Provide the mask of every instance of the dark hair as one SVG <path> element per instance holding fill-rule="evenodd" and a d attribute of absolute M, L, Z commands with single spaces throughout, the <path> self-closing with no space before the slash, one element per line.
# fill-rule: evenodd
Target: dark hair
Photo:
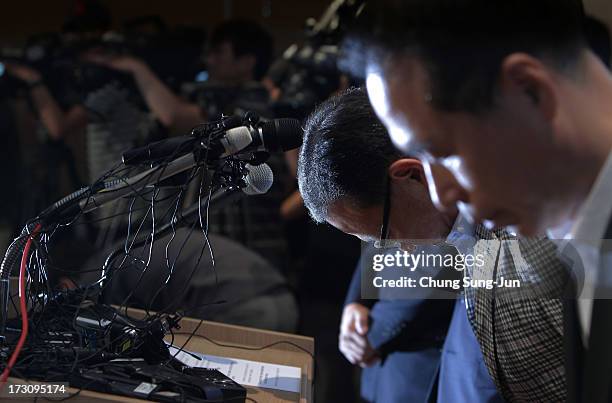
<path fill-rule="evenodd" d="M 386 130 L 376 116 L 370 104 L 364 89 L 353 88 L 329 99 L 318 106 L 305 122 L 303 144 L 300 152 L 298 164 L 298 183 L 305 205 L 316 222 L 325 222 L 331 204 L 340 200 L 348 201 L 360 207 L 366 207 L 382 204 L 384 200 L 387 171 L 390 165 L 400 157 L 390 140 Z"/>
<path fill-rule="evenodd" d="M 343 48 L 344 59 L 341 65 L 345 68 L 352 66 L 352 73 L 363 76 L 365 66 L 378 64 L 386 55 L 407 55 L 416 58 L 423 63 L 429 77 L 431 101 L 435 107 L 444 110 L 456 111 L 460 110 L 476 112 L 491 107 L 495 97 L 495 88 L 503 58 L 514 52 L 527 52 L 557 67 L 561 71 L 570 71 L 575 65 L 581 50 L 585 45 L 582 32 L 583 10 L 580 0 L 379 0 L 368 3 L 347 38 Z"/>
<path fill-rule="evenodd" d="M 256 80 L 262 79 L 266 73 L 272 61 L 274 54 L 274 45 L 272 36 L 267 31 L 254 21 L 239 19 L 235 19 L 224 22 L 216 27 L 211 34 L 209 45 L 212 49 L 224 42 L 230 42 L 235 56 L 252 55 L 256 58 L 256 63 L 253 74 Z"/>
<path fill-rule="evenodd" d="M 612 46 L 610 32 L 607 26 L 600 20 L 591 16 L 587 16 L 585 19 L 584 29 L 586 38 L 590 47 L 593 51 L 602 61 L 606 66 L 610 67 L 612 52 Z"/>

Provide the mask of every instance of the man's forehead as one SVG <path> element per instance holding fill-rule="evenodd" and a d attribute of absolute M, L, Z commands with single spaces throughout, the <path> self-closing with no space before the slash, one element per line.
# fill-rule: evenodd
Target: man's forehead
<path fill-rule="evenodd" d="M 369 70 L 367 78 L 367 87 L 372 105 L 385 125 L 394 144 L 408 155 L 417 156 L 430 147 L 433 141 L 440 138 L 440 133 L 444 133 L 442 120 L 430 104 L 431 96 L 429 91 L 427 74 L 422 64 L 412 57 L 399 57 L 387 60 L 375 69 Z"/>

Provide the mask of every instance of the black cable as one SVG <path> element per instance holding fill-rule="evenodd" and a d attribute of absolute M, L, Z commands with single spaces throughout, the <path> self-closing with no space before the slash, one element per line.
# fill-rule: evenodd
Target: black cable
<path fill-rule="evenodd" d="M 188 333 L 189 332 L 175 332 L 175 335 L 191 335 L 200 338 L 204 339 L 220 347 L 233 348 L 254 351 L 259 351 L 267 349 L 273 347 L 277 345 L 284 344 L 292 346 L 306 353 L 314 359 L 315 355 L 303 347 L 297 344 L 290 341 L 283 340 L 272 343 L 259 347 L 249 347 L 237 345 L 221 343 L 214 340 L 204 335 Z"/>
<path fill-rule="evenodd" d="M 208 218 L 213 186 L 212 183 L 206 183 L 209 189 L 206 207 L 206 227 L 203 224 L 201 209 L 202 201 L 202 190 L 204 186 L 204 180 L 209 178 L 209 173 L 208 164 L 203 164 L 204 168 L 201 177 L 198 195 L 198 201 L 199 223 L 206 242 L 205 244 L 208 248 L 211 257 L 212 269 L 215 276 L 214 297 L 211 299 L 215 300 L 218 292 L 218 278 L 215 266 L 214 255 L 208 236 Z M 203 256 L 203 248 L 199 256 L 186 281 L 181 292 L 177 295 L 183 295 L 197 270 Z M 191 235 L 194 225 L 192 225 L 189 233 L 183 242 L 172 264 L 172 271 L 176 262 L 180 256 L 187 240 Z M 208 152 L 210 147 L 212 131 L 209 132 L 203 160 L 208 162 Z M 159 311 L 166 312 L 181 301 L 177 299 Z M 150 305 L 157 298 L 162 288 L 160 288 L 151 300 Z M 199 161 L 201 156 L 201 152 L 196 152 L 195 160 Z"/>
<path fill-rule="evenodd" d="M 208 247 L 211 257 L 211 266 L 215 277 L 214 292 L 212 300 L 215 300 L 218 293 L 218 287 L 219 285 L 218 278 L 215 266 L 214 255 L 208 236 L 207 230 L 205 236 L 206 243 L 201 249 L 198 258 L 189 275 L 184 283 L 182 288 L 178 295 L 184 295 L 192 280 L 196 272 L 199 267 L 204 254 L 205 249 Z M 167 312 L 174 309 L 174 307 L 181 301 L 178 299 L 172 301 L 160 311 L 163 312 Z M 190 237 L 194 227 L 197 222 L 195 220 L 189 233 L 184 242 Z M 207 211 L 210 204 L 210 194 L 209 194 L 207 206 Z M 175 259 L 175 263 L 179 256 L 182 249 L 182 247 Z"/>
<path fill-rule="evenodd" d="M 161 220 L 165 219 L 171 211 L 170 224 L 172 226 L 174 222 L 178 205 L 182 199 L 182 195 L 186 186 L 188 186 L 194 175 L 192 173 L 192 177 L 189 178 L 175 197 L 174 210 L 171 204 L 162 217 Z M 120 250 L 117 249 L 108 256 L 104 266 L 110 271 L 118 272 L 123 265 L 123 261 L 119 268 L 114 267 L 113 263 L 119 256 Z M 135 247 L 147 244 L 148 238 L 141 239 L 132 241 L 132 248 Z M 155 231 L 155 236 L 165 236 L 167 224 Z M 129 227 L 128 230 L 128 237 L 125 238 L 127 243 L 129 236 Z M 128 249 L 127 244 L 123 247 L 127 251 Z M 168 246 L 166 244 L 166 252 Z"/>
<path fill-rule="evenodd" d="M 181 204 L 183 200 L 182 196 L 193 179 L 197 176 L 197 172 L 201 170 L 198 166 L 198 169 L 194 169 L 191 176 L 181 189 L 181 192 L 177 198 L 173 214 L 170 219 L 170 222 L 172 234 L 169 240 L 166 244 L 165 249 L 165 258 L 166 266 L 168 270 L 168 274 L 164 283 L 157 291 L 154 295 L 150 300 L 148 304 L 150 310 L 155 300 L 158 296 L 167 286 L 169 282 L 174 271 L 174 267 L 176 262 L 176 258 L 170 266 L 169 257 L 169 249 L 175 238 L 176 234 L 176 230 L 175 223 L 178 222 L 178 213 L 180 202 Z"/>
<path fill-rule="evenodd" d="M 215 345 L 220 347 L 233 348 L 251 351 L 259 351 L 267 349 L 280 344 L 286 344 L 294 347 L 308 354 L 313 360 L 312 382 L 314 385 L 317 363 L 315 355 L 306 349 L 293 342 L 281 340 L 270 344 L 259 347 L 249 347 L 237 345 L 221 343 L 214 340 L 204 335 L 199 334 L 195 334 L 195 330 L 191 333 L 185 332 L 175 332 L 174 335 L 184 335 L 191 334 L 187 342 L 193 337 L 201 338 L 206 340 Z"/>
<path fill-rule="evenodd" d="M 81 219 L 81 222 L 74 223 L 72 226 L 88 225 L 105 221 L 109 220 L 117 217 L 124 216 L 130 211 L 122 211 L 122 212 L 105 216 L 101 218 L 93 219 Z M 157 202 L 161 202 L 165 201 L 170 200 L 176 197 L 175 195 L 171 195 L 164 198 L 157 200 Z M 144 207 L 133 209 L 134 212 L 138 211 L 142 211 L 148 208 L 148 206 Z"/>
<path fill-rule="evenodd" d="M 146 218 L 146 215 L 141 222 L 137 231 L 129 248 L 127 248 L 127 253 L 129 254 L 132 246 L 134 242 L 137 238 L 139 233 Z M 78 354 L 75 358 L 72 371 L 77 363 L 92 358 L 99 354 L 100 352 L 95 353 L 87 356 L 79 361 Z M 128 301 L 124 301 L 118 310 L 125 306 L 125 316 L 128 317 L 130 316 L 127 313 L 127 305 L 124 304 Z M 80 305 L 74 317 L 75 319 L 80 309 Z M 135 286 L 134 288 L 128 297 L 128 299 L 136 288 Z M 111 344 L 115 341 L 119 338 L 117 338 L 107 344 Z M 111 282 L 106 282 L 105 286 L 109 284 Z M 124 265 L 125 259 L 120 266 Z M 107 328 L 109 329 L 112 327 L 110 326 Z M 142 279 L 142 275 L 140 279 Z M 127 238 L 126 241 L 127 243 Z"/>
<path fill-rule="evenodd" d="M 204 320 L 205 319 L 201 319 L 198 323 L 197 325 L 191 333 L 184 333 L 189 335 L 183 344 L 172 357 L 165 362 L 165 365 L 168 365 L 171 360 L 176 358 L 177 355 L 184 350 L 185 347 L 193 337 L 193 336 L 197 336 L 196 333 L 202 324 Z M 182 334 L 180 333 L 174 333 L 177 334 Z"/>

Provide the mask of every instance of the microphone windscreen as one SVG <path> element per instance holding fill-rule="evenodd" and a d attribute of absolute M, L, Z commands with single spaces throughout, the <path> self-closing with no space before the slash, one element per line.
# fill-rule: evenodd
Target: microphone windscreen
<path fill-rule="evenodd" d="M 220 141 L 225 151 L 223 156 L 227 156 L 235 154 L 241 151 L 251 144 L 252 140 L 253 140 L 249 128 L 243 126 L 238 127 L 227 130 L 226 134 Z"/>
<path fill-rule="evenodd" d="M 264 194 L 270 189 L 273 183 L 274 177 L 272 170 L 267 163 L 254 166 L 246 163 L 246 167 L 249 171 L 248 175 L 245 177 L 246 187 L 242 189 L 245 194 L 252 195 Z"/>

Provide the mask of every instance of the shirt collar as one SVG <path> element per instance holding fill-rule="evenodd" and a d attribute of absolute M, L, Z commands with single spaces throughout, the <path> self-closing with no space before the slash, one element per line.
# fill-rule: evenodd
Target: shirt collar
<path fill-rule="evenodd" d="M 446 240 L 448 243 L 452 243 L 457 240 L 467 237 L 474 237 L 474 227 L 472 223 L 460 213 L 459 213 L 450 232 L 449 233 Z"/>

